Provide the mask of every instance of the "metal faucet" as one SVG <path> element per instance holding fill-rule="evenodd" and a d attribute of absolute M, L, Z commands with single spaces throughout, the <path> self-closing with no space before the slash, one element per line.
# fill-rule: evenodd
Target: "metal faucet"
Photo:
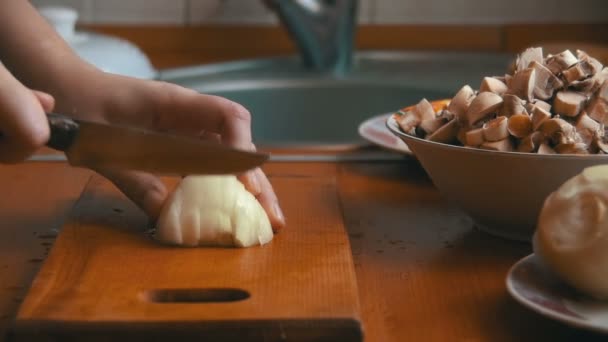
<path fill-rule="evenodd" d="M 358 3 L 358 0 L 266 0 L 266 2 L 278 12 L 280 18 L 295 41 L 300 51 L 304 65 L 315 70 L 340 74 L 346 73 L 351 68 L 354 36 Z"/>

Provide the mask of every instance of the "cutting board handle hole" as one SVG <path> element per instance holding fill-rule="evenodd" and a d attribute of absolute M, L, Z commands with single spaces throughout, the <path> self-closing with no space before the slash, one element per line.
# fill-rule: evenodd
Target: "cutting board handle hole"
<path fill-rule="evenodd" d="M 196 289 L 157 289 L 145 291 L 143 294 L 143 300 L 154 303 L 206 303 L 233 302 L 248 299 L 250 296 L 249 292 L 241 289 L 231 288 L 200 288 Z"/>

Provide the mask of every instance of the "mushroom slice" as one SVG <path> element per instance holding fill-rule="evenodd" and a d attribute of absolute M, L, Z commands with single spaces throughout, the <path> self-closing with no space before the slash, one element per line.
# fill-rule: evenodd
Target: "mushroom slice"
<path fill-rule="evenodd" d="M 510 83 L 510 89 L 507 93 L 514 94 L 523 99 L 529 101 L 533 100 L 533 95 L 535 87 L 536 81 L 536 72 L 534 68 L 527 68 L 517 72 L 513 77 Z"/>
<path fill-rule="evenodd" d="M 545 137 L 550 138 L 553 143 L 557 143 L 567 141 L 575 141 L 574 137 L 575 131 L 574 127 L 569 123 L 562 119 L 558 118 L 553 118 L 544 121 L 540 126 L 539 130 Z"/>
<path fill-rule="evenodd" d="M 551 119 L 551 113 L 545 110 L 539 106 L 535 106 L 531 116 L 532 128 L 534 131 L 538 130 L 541 125 L 542 125 L 544 121 Z"/>
<path fill-rule="evenodd" d="M 513 151 L 513 144 L 510 138 L 507 138 L 499 141 L 489 142 L 485 142 L 479 147 L 482 149 L 496 151 L 501 151 L 506 152 Z"/>
<path fill-rule="evenodd" d="M 586 111 L 590 117 L 596 121 L 601 123 L 608 124 L 608 102 L 599 97 L 594 97 L 589 103 L 586 107 Z"/>
<path fill-rule="evenodd" d="M 551 98 L 556 90 L 560 89 L 564 86 L 562 81 L 550 71 L 550 70 L 540 63 L 533 61 L 530 66 L 535 69 L 535 81 L 533 95 L 537 98 L 544 100 L 547 100 Z"/>
<path fill-rule="evenodd" d="M 590 96 L 594 93 L 601 87 L 603 81 L 597 74 L 592 77 L 583 80 L 577 81 L 572 82 L 569 86 L 570 88 L 586 95 L 586 96 Z"/>
<path fill-rule="evenodd" d="M 449 121 L 444 118 L 438 117 L 438 118 L 426 120 L 421 122 L 417 128 L 418 129 L 420 129 L 423 136 L 434 133 L 436 131 L 442 126 L 448 122 Z"/>
<path fill-rule="evenodd" d="M 566 50 L 556 55 L 548 56 L 545 61 L 545 64 L 547 67 L 553 74 L 558 75 L 571 66 L 578 62 L 578 59 L 574 56 L 570 50 Z"/>
<path fill-rule="evenodd" d="M 587 106 L 586 110 L 591 118 L 601 123 L 606 124 L 608 123 L 608 81 L 604 81 L 601 87 L 596 92 L 594 97 Z"/>
<path fill-rule="evenodd" d="M 491 92 L 500 95 L 504 94 L 508 89 L 507 85 L 505 83 L 498 79 L 493 77 L 484 77 L 479 89 L 480 92 Z"/>
<path fill-rule="evenodd" d="M 529 113 L 533 112 L 535 107 L 539 107 L 543 109 L 548 112 L 550 112 L 552 107 L 551 104 L 541 100 L 535 100 L 527 102 L 525 106 Z"/>
<path fill-rule="evenodd" d="M 594 137 L 601 133 L 601 125 L 593 119 L 588 116 L 584 111 L 578 117 L 575 123 L 575 127 L 583 142 L 588 145 L 591 145 Z"/>
<path fill-rule="evenodd" d="M 589 154 L 588 150 L 587 149 L 587 145 L 583 143 L 563 143 L 555 146 L 554 151 L 560 154 Z"/>
<path fill-rule="evenodd" d="M 419 118 L 421 122 L 434 119 L 436 118 L 436 114 L 432 106 L 429 101 L 423 98 L 413 109 L 414 114 Z"/>
<path fill-rule="evenodd" d="M 559 91 L 555 97 L 553 109 L 556 114 L 570 117 L 574 117 L 578 115 L 581 111 L 588 97 L 580 93 L 572 91 Z"/>
<path fill-rule="evenodd" d="M 582 112 L 577 119 L 575 123 L 575 127 L 578 131 L 585 130 L 589 130 L 594 132 L 600 130 L 601 126 L 600 124 L 591 118 L 585 113 L 587 112 Z"/>
<path fill-rule="evenodd" d="M 404 133 L 412 135 L 415 135 L 415 130 L 416 126 L 420 124 L 420 119 L 411 111 L 401 112 L 401 113 L 396 119 L 397 123 Z"/>
<path fill-rule="evenodd" d="M 467 145 L 467 141 L 466 136 L 467 132 L 471 131 L 472 129 L 469 127 L 460 125 L 460 127 L 457 133 L 457 139 L 461 144 L 465 146 Z"/>
<path fill-rule="evenodd" d="M 607 144 L 603 141 L 601 137 L 595 136 L 589 149 L 593 149 L 598 151 L 598 153 L 604 154 L 608 154 L 608 144 Z"/>
<path fill-rule="evenodd" d="M 598 90 L 597 89 L 596 97 L 608 102 L 608 81 L 604 81 Z"/>
<path fill-rule="evenodd" d="M 511 84 L 513 77 L 511 74 L 505 74 L 504 79 L 504 83 L 508 86 L 506 87 L 511 88 Z"/>
<path fill-rule="evenodd" d="M 471 103 L 475 97 L 475 93 L 473 89 L 469 85 L 465 85 L 460 89 L 452 99 L 449 104 L 447 110 L 454 114 L 461 122 L 466 122 L 466 113 Z"/>
<path fill-rule="evenodd" d="M 419 136 L 424 137 L 437 131 L 440 127 L 444 125 L 453 119 L 454 119 L 454 115 L 447 110 L 441 110 L 435 119 L 426 120 L 421 122 L 416 129 Z"/>
<path fill-rule="evenodd" d="M 546 143 L 541 143 L 538 149 L 538 154 L 556 154 L 556 151 Z"/>
<path fill-rule="evenodd" d="M 466 144 L 464 145 L 476 147 L 481 145 L 484 141 L 483 128 L 476 128 L 478 129 L 469 130 L 469 131 L 465 133 L 465 140 Z"/>
<path fill-rule="evenodd" d="M 593 76 L 594 75 L 602 70 L 603 66 L 601 62 L 600 62 L 596 59 L 590 56 L 585 52 L 581 50 L 577 50 L 576 52 L 579 60 L 587 62 L 590 66 L 592 71 Z"/>
<path fill-rule="evenodd" d="M 500 116 L 486 123 L 482 128 L 483 137 L 485 141 L 492 142 L 503 140 L 509 136 L 508 124 L 508 120 L 505 116 Z"/>
<path fill-rule="evenodd" d="M 531 134 L 533 127 L 530 115 L 524 114 L 517 114 L 508 118 L 508 132 L 512 135 L 517 138 L 523 138 Z"/>
<path fill-rule="evenodd" d="M 490 114 L 497 112 L 501 106 L 503 102 L 502 98 L 498 95 L 490 92 L 482 92 L 477 95 L 473 100 L 468 108 L 466 112 L 466 120 L 470 125 L 474 125 L 476 123 L 482 120 Z"/>
<path fill-rule="evenodd" d="M 499 116 L 504 116 L 509 117 L 513 115 L 520 114 L 527 114 L 526 108 L 524 106 L 524 102 L 520 98 L 515 95 L 511 94 L 503 94 L 503 104 L 500 109 L 498 113 Z"/>
<path fill-rule="evenodd" d="M 432 134 L 428 135 L 426 138 L 427 140 L 436 142 L 445 143 L 452 143 L 456 141 L 458 132 L 460 128 L 456 119 L 453 119 L 438 129 Z"/>
<path fill-rule="evenodd" d="M 517 57 L 516 62 L 516 71 L 520 71 L 530 67 L 531 62 L 543 63 L 543 52 L 541 47 L 532 47 L 528 48 Z"/>
<path fill-rule="evenodd" d="M 544 139 L 544 135 L 540 132 L 536 131 L 523 138 L 520 142 L 517 148 L 517 152 L 524 152 L 529 153 L 536 152 Z"/>
<path fill-rule="evenodd" d="M 600 70 L 594 71 L 594 65 L 587 61 L 580 61 L 567 69 L 563 71 L 562 76 L 566 80 L 567 84 L 571 84 L 576 81 L 579 81 L 595 74 L 595 73 Z"/>

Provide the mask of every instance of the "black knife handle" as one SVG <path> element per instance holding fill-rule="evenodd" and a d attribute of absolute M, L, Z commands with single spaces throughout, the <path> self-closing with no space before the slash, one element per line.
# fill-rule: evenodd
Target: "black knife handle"
<path fill-rule="evenodd" d="M 53 113 L 48 113 L 47 116 L 50 128 L 50 138 L 47 144 L 47 146 L 60 151 L 66 151 L 72 144 L 76 138 L 80 127 L 76 121 L 64 115 Z"/>

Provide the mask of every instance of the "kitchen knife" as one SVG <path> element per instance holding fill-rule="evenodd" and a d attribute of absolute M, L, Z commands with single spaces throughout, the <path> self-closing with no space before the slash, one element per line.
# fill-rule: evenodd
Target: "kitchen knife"
<path fill-rule="evenodd" d="M 73 119 L 63 115 L 51 113 L 47 115 L 51 130 L 50 139 L 46 146 L 65 152 L 68 162 L 74 166 L 92 168 L 107 168 L 137 170 L 160 174 L 186 175 L 191 174 L 227 174 L 243 172 L 263 164 L 268 158 L 268 154 L 240 150 L 216 143 L 135 128 Z"/>

